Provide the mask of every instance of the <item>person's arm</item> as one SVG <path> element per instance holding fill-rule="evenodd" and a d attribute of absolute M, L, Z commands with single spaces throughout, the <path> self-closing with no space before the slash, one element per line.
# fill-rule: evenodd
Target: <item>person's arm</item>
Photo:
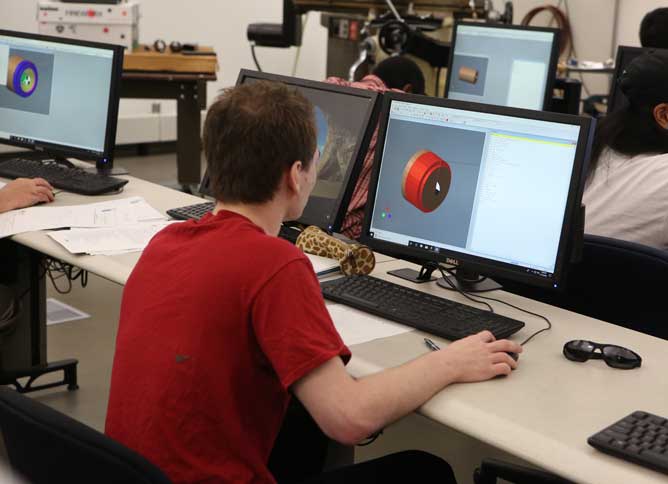
<path fill-rule="evenodd" d="M 30 179 L 19 178 L 9 183 L 0 189 L 0 213 L 15 209 L 27 207 L 42 202 L 51 202 L 54 200 L 53 187 L 45 180 L 40 178 Z"/>
<path fill-rule="evenodd" d="M 509 374 L 518 364 L 506 352 L 520 353 L 523 349 L 518 344 L 507 340 L 494 341 L 493 335 L 486 331 L 452 343 L 444 349 L 426 355 L 400 366 L 357 380 L 347 373 L 339 357 L 332 358 L 296 382 L 292 387 L 292 391 L 308 410 L 325 434 L 335 440 L 348 445 L 357 443 L 382 428 L 416 409 L 445 387 L 453 383 L 473 382 L 487 380 L 496 376 Z"/>

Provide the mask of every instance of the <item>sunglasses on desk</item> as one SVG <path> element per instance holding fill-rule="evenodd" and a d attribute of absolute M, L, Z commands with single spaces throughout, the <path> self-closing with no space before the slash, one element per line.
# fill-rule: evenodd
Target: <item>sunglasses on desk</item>
<path fill-rule="evenodd" d="M 563 348 L 563 353 L 566 358 L 572 361 L 580 362 L 584 362 L 590 359 L 603 359 L 608 366 L 620 369 L 631 369 L 641 367 L 642 359 L 636 352 L 620 346 L 608 344 L 601 344 L 584 340 L 574 340 L 566 343 Z"/>

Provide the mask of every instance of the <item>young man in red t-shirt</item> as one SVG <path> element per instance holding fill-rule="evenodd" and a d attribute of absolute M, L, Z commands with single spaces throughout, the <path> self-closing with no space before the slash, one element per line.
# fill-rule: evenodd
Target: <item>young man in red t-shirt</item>
<path fill-rule="evenodd" d="M 506 340 L 496 342 L 488 331 L 462 340 L 396 368 L 357 380 L 344 371 L 351 354 L 338 335 L 325 306 L 316 277 L 307 257 L 293 245 L 276 237 L 282 221 L 298 219 L 314 186 L 318 160 L 314 108 L 302 95 L 280 84 L 261 82 L 228 90 L 210 107 L 205 126 L 204 143 L 214 195 L 218 201 L 214 213 L 202 219 L 173 225 L 158 234 L 143 253 L 124 290 L 105 432 L 160 466 L 174 482 L 275 482 L 266 464 L 292 394 L 298 398 L 328 437 L 352 445 L 410 412 L 451 383 L 478 381 L 509 373 L 517 364 L 505 352 L 521 352 L 521 346 Z M 411 482 L 420 482 L 420 476 L 438 477 L 439 482 L 454 482 L 448 464 L 434 457 L 410 452 L 315 477 L 313 482 L 377 482 L 404 475 L 412 462 Z"/>

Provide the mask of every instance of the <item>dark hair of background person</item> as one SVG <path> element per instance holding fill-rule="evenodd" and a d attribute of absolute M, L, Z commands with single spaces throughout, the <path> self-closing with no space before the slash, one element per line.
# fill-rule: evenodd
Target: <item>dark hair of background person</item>
<path fill-rule="evenodd" d="M 628 101 L 624 107 L 608 115 L 599 122 L 596 131 L 588 173 L 590 176 L 596 169 L 601 155 L 607 147 L 619 153 L 631 157 L 646 153 L 668 153 L 668 130 L 662 128 L 655 120 L 653 110 L 657 105 L 668 102 L 668 54 L 661 52 L 650 52 L 634 59 L 616 81 Z"/>
<path fill-rule="evenodd" d="M 668 8 L 658 8 L 646 14 L 641 23 L 639 35 L 642 47 L 661 48 L 668 48 Z"/>
<path fill-rule="evenodd" d="M 409 58 L 401 56 L 394 56 L 383 60 L 374 68 L 372 74 L 380 78 L 388 88 L 403 90 L 409 83 L 412 87 L 412 93 L 417 94 L 424 94 L 425 90 L 425 79 L 421 70 L 417 64 Z"/>
<path fill-rule="evenodd" d="M 225 89 L 209 109 L 205 120 L 203 142 L 213 196 L 222 202 L 256 204 L 263 203 L 271 200 L 278 188 L 282 177 L 296 161 L 301 161 L 305 168 L 309 167 L 316 149 L 317 137 L 314 107 L 301 93 L 281 83 L 262 81 Z"/>

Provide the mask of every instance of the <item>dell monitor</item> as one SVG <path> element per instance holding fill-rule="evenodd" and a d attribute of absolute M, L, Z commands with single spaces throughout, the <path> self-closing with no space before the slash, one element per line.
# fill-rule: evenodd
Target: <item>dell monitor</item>
<path fill-rule="evenodd" d="M 626 97 L 620 88 L 618 82 L 620 77 L 628 65 L 635 59 L 643 54 L 655 52 L 668 52 L 662 49 L 624 46 L 619 46 L 617 53 L 615 67 L 615 71 L 612 78 L 610 93 L 608 101 L 607 113 L 611 113 L 621 109 L 628 105 Z"/>
<path fill-rule="evenodd" d="M 302 215 L 296 222 L 306 225 L 315 225 L 331 232 L 339 232 L 343 221 L 376 125 L 380 96 L 375 92 L 339 86 L 322 82 L 318 82 L 246 70 L 241 70 L 237 85 L 254 83 L 260 81 L 280 82 L 299 91 L 315 106 L 318 137 L 317 143 L 321 154 L 317 169 L 317 179 L 316 184 Z M 204 175 L 200 192 L 206 195 L 210 195 L 208 175 Z"/>
<path fill-rule="evenodd" d="M 559 287 L 571 254 L 571 240 L 580 211 L 583 183 L 583 164 L 590 150 L 592 123 L 590 119 L 568 115 L 393 93 L 384 96 L 377 148 L 361 240 L 373 249 L 402 259 L 450 264 L 457 267 L 460 285 L 468 291 L 478 290 L 475 284 L 480 274 L 491 277 L 495 276 L 541 287 Z"/>
<path fill-rule="evenodd" d="M 124 52 L 122 46 L 104 44 L 0 30 L 0 143 L 41 151 L 52 157 L 70 157 L 95 161 L 99 170 L 110 171 L 112 167 L 119 105 L 119 88 Z"/>
<path fill-rule="evenodd" d="M 552 87 L 556 74 L 556 66 L 558 55 L 559 30 L 549 28 L 523 27 L 498 24 L 483 24 L 468 22 L 456 22 L 454 29 L 446 87 L 446 98 L 451 99 L 538 110 L 546 110 L 550 108 L 552 96 Z"/>

